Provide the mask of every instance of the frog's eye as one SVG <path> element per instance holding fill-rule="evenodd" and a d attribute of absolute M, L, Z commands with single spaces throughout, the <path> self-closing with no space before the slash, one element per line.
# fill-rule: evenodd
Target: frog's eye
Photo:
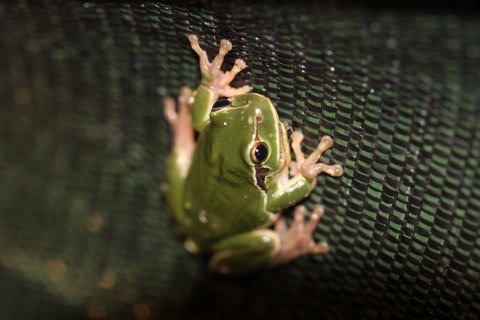
<path fill-rule="evenodd" d="M 263 142 L 256 142 L 251 151 L 251 159 L 254 164 L 259 164 L 263 162 L 268 158 L 269 152 L 267 145 Z"/>
<path fill-rule="evenodd" d="M 230 101 L 228 99 L 220 98 L 213 104 L 212 111 L 216 111 L 228 106 L 229 104 L 230 106 Z"/>

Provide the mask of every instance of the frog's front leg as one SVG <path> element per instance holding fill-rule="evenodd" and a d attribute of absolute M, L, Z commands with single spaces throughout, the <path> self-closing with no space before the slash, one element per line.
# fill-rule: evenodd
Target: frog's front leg
<path fill-rule="evenodd" d="M 329 165 L 322 163 L 316 163 L 322 154 L 333 146 L 333 139 L 329 136 L 323 136 L 316 149 L 306 159 L 301 149 L 301 143 L 304 138 L 303 134 L 299 132 L 293 132 L 291 136 L 292 141 L 291 145 L 295 155 L 296 160 L 291 174 L 295 175 L 299 173 L 306 177 L 315 177 L 324 172 L 332 176 L 340 176 L 343 174 L 343 170 L 342 166 L 337 164 L 333 165 Z"/>
<path fill-rule="evenodd" d="M 201 132 L 208 122 L 211 109 L 216 100 L 220 97 L 230 97 L 242 94 L 251 91 L 251 87 L 247 85 L 237 88 L 230 87 L 231 82 L 240 71 L 246 68 L 246 64 L 242 59 L 237 59 L 234 65 L 230 71 L 224 72 L 221 69 L 225 56 L 232 48 L 231 42 L 225 39 L 221 40 L 217 56 L 210 62 L 206 52 L 200 47 L 197 35 L 189 35 L 188 38 L 191 44 L 192 49 L 196 52 L 199 57 L 199 63 L 202 76 L 202 82 L 195 92 L 193 97 L 192 112 L 192 123 L 196 130 Z"/>
<path fill-rule="evenodd" d="M 334 141 L 328 136 L 324 136 L 321 140 L 316 149 L 306 159 L 301 150 L 301 143 L 304 136 L 300 133 L 296 132 L 292 134 L 292 148 L 295 154 L 296 160 L 292 168 L 293 178 L 288 180 L 285 176 L 288 176 L 288 167 L 281 173 L 285 175 L 278 180 L 282 182 L 274 186 L 273 191 L 268 193 L 268 210 L 276 211 L 288 206 L 299 201 L 310 193 L 316 183 L 318 175 L 323 172 L 333 176 L 342 176 L 343 170 L 340 165 L 329 165 L 322 163 L 317 163 L 323 152 L 332 147 Z M 275 230 L 279 236 L 281 245 L 279 251 L 273 259 L 273 263 L 282 263 L 302 255 L 309 254 L 319 254 L 328 252 L 328 246 L 326 242 L 315 243 L 312 237 L 312 235 L 320 219 L 323 215 L 323 207 L 320 205 L 316 205 L 309 222 L 304 223 L 305 209 L 303 206 L 297 206 L 295 210 L 295 218 L 292 225 L 288 230 L 283 217 L 275 222 Z"/>
<path fill-rule="evenodd" d="M 294 176 L 290 179 L 285 179 L 285 176 L 277 180 L 281 183 L 273 184 L 268 190 L 268 210 L 274 212 L 281 210 L 299 201 L 307 196 L 316 184 L 318 175 L 324 172 L 332 176 L 341 176 L 343 172 L 342 166 L 337 164 L 333 165 L 329 165 L 322 163 L 317 163 L 322 154 L 327 150 L 333 146 L 333 139 L 328 136 L 324 136 L 314 151 L 306 158 L 301 150 L 301 143 L 303 140 L 303 133 L 295 132 L 291 134 L 292 141 L 291 145 L 295 155 L 296 161 L 292 164 L 292 168 L 291 172 Z M 282 175 L 288 175 L 287 167 Z"/>
<path fill-rule="evenodd" d="M 180 91 L 178 102 L 178 111 L 175 102 L 172 98 L 168 97 L 164 99 L 164 116 L 170 126 L 172 134 L 172 148 L 171 152 L 167 158 L 166 196 L 168 204 L 172 214 L 181 226 L 184 219 L 183 215 L 182 200 L 182 192 L 184 189 L 184 183 L 190 167 L 191 161 L 195 147 L 194 130 L 191 121 L 191 110 L 189 105 L 189 101 L 192 94 L 191 89 L 187 87 L 183 87 Z"/>
<path fill-rule="evenodd" d="M 221 69 L 226 54 L 232 49 L 231 41 L 224 39 L 220 41 L 219 51 L 216 57 L 210 62 L 205 51 L 200 47 L 197 36 L 192 34 L 188 36 L 192 49 L 196 52 L 199 57 L 199 63 L 202 76 L 202 84 L 210 88 L 215 94 L 216 98 L 223 96 L 224 97 L 229 97 L 242 94 L 251 91 L 251 87 L 247 85 L 239 88 L 234 88 L 230 86 L 230 83 L 240 71 L 246 68 L 246 63 L 241 59 L 236 59 L 235 63 L 230 71 L 224 72 Z"/>

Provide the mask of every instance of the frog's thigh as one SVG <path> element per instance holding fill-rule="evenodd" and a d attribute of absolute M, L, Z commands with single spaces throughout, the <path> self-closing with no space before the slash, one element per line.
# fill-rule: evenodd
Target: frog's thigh
<path fill-rule="evenodd" d="M 269 264 L 270 260 L 278 251 L 280 247 L 280 241 L 277 234 L 271 230 L 266 229 L 264 230 L 258 230 L 233 236 L 225 239 L 216 244 L 213 248 L 214 253 L 209 262 L 209 268 L 214 272 L 226 274 L 237 274 L 249 272 L 263 267 Z"/>

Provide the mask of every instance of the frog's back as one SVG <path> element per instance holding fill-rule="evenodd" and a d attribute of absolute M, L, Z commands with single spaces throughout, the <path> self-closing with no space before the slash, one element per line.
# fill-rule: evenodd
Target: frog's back
<path fill-rule="evenodd" d="M 266 209 L 266 194 L 254 184 L 253 174 L 247 174 L 231 176 L 232 172 L 226 172 L 224 167 L 230 167 L 223 163 L 216 165 L 203 161 L 192 161 L 192 166 L 189 171 L 185 186 L 183 203 L 185 216 L 184 227 L 188 237 L 201 247 L 206 247 L 218 240 L 228 236 L 252 230 L 268 224 L 270 220 L 270 214 Z M 203 157 L 201 153 L 206 151 L 201 148 L 201 140 L 194 157 Z"/>

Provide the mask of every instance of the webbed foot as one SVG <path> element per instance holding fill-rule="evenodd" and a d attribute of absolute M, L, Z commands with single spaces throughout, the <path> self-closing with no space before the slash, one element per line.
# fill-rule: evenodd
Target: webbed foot
<path fill-rule="evenodd" d="M 199 57 L 200 65 L 200 69 L 202 76 L 202 84 L 208 87 L 214 91 L 217 97 L 230 97 L 246 93 L 252 90 L 251 86 L 246 85 L 239 88 L 234 88 L 230 86 L 231 82 L 240 71 L 246 68 L 246 64 L 243 60 L 239 59 L 236 60 L 234 65 L 230 71 L 224 72 L 221 69 L 225 56 L 232 48 L 231 42 L 225 39 L 221 40 L 217 56 L 210 62 L 207 53 L 200 46 L 196 35 L 190 34 L 188 38 L 191 44 L 192 49 L 196 52 Z"/>
<path fill-rule="evenodd" d="M 314 240 L 312 236 L 324 212 L 323 206 L 319 205 L 316 205 L 308 222 L 304 222 L 305 218 L 306 208 L 303 206 L 296 206 L 294 213 L 294 221 L 290 227 L 288 228 L 284 217 L 279 218 L 275 224 L 275 231 L 278 235 L 280 240 L 280 249 L 277 254 L 273 257 L 272 264 L 278 264 L 286 262 L 300 256 L 310 254 L 324 254 L 328 252 L 328 244 L 324 241 L 317 243 Z"/>
<path fill-rule="evenodd" d="M 341 176 L 343 173 L 343 169 L 341 165 L 337 164 L 333 165 L 329 165 L 322 163 L 317 163 L 322 154 L 333 146 L 333 139 L 329 136 L 323 136 L 320 142 L 314 151 L 306 158 L 301 149 L 301 143 L 304 138 L 303 134 L 299 132 L 293 132 L 291 136 L 292 141 L 291 144 L 296 159 L 291 168 L 291 175 L 302 174 L 304 177 L 315 178 L 320 174 L 324 172 L 332 176 Z"/>

